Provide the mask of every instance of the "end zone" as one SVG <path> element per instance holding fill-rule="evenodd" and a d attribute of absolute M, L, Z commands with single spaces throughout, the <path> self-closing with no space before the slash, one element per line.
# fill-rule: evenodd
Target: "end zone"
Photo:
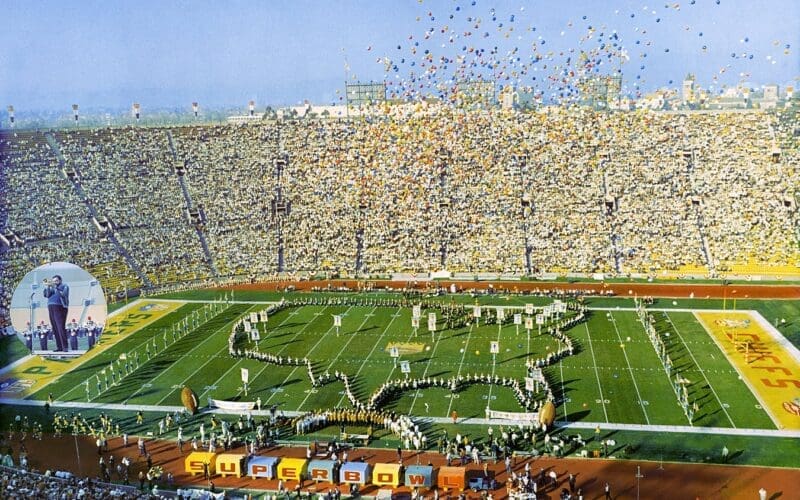
<path fill-rule="evenodd" d="M 703 326 L 748 386 L 770 416 L 778 429 L 800 430 L 800 352 L 756 311 L 697 311 L 693 314 Z"/>
<path fill-rule="evenodd" d="M 62 375 L 95 358 L 132 333 L 145 327 L 182 306 L 184 302 L 168 302 L 148 300 L 136 300 L 124 308 L 111 313 L 102 338 L 99 344 L 82 356 L 70 359 L 54 359 L 33 355 L 28 356 L 0 375 L 0 397 L 13 399 L 23 399 L 59 379 Z"/>

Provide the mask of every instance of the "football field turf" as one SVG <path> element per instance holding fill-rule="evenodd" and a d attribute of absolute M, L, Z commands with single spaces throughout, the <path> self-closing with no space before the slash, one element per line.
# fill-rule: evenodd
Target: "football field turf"
<path fill-rule="evenodd" d="M 635 311 L 622 309 L 590 310 L 586 320 L 565 331 L 576 347 L 575 352 L 543 370 L 554 393 L 558 421 L 604 424 L 664 425 L 740 429 L 777 429 L 775 422 L 691 310 L 649 310 L 675 368 L 669 376 Z M 34 399 L 45 399 L 49 393 L 60 402 L 124 403 L 133 410 L 140 406 L 180 406 L 180 389 L 185 385 L 195 390 L 202 408 L 209 398 L 233 401 L 262 401 L 262 407 L 276 406 L 287 413 L 350 406 L 342 382 L 335 380 L 319 387 L 312 386 L 305 366 L 279 365 L 229 355 L 228 342 L 233 326 L 242 318 L 269 307 L 267 302 L 160 301 L 147 299 L 138 301 L 114 316 L 109 331 L 114 332 L 114 321 L 124 326 L 114 344 L 88 358 L 33 394 Z M 524 382 L 526 358 L 539 359 L 559 349 L 559 341 L 547 334 L 539 335 L 535 326 L 529 338 L 523 326 L 487 324 L 471 325 L 438 331 L 434 342 L 424 323 L 428 310 L 423 308 L 419 332 L 415 335 L 411 325 L 412 308 L 381 305 L 360 305 L 355 303 L 291 306 L 271 314 L 265 328 L 259 323 L 261 340 L 245 346 L 285 358 L 309 358 L 316 374 L 343 372 L 351 379 L 354 396 L 364 402 L 383 382 L 406 377 L 389 354 L 389 345 L 398 346 L 401 361 L 409 361 L 411 379 L 465 377 L 491 374 Z M 425 417 L 449 417 L 454 410 L 461 417 L 484 418 L 487 405 L 493 410 L 524 411 L 509 387 L 476 383 L 454 392 L 440 387 L 404 390 L 380 408 Z M 677 372 L 684 381 L 689 403 L 697 409 L 691 422 L 681 406 L 673 383 Z M 168 313 L 137 328 L 136 316 L 168 305 Z M 249 371 L 248 395 L 244 396 L 241 368 Z M 500 343 L 495 363 L 489 351 L 492 340 Z M 342 315 L 342 325 L 337 336 L 332 316 Z"/>

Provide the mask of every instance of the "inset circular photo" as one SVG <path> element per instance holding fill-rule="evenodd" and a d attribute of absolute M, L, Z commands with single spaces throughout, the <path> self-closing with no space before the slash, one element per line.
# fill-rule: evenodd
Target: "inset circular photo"
<path fill-rule="evenodd" d="M 72 357 L 81 355 L 94 347 L 102 336 L 108 315 L 105 297 L 99 280 L 77 265 L 62 262 L 44 264 L 27 273 L 14 290 L 10 308 L 11 322 L 17 336 L 33 354 L 49 357 Z"/>

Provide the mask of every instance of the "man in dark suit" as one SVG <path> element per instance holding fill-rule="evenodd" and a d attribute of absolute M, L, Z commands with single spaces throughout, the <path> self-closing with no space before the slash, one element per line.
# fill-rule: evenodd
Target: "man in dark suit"
<path fill-rule="evenodd" d="M 68 351 L 68 343 L 66 329 L 66 321 L 69 304 L 69 286 L 62 282 L 61 275 L 55 275 L 51 281 L 45 280 L 44 296 L 48 299 L 48 309 L 51 326 L 56 340 L 56 351 Z"/>

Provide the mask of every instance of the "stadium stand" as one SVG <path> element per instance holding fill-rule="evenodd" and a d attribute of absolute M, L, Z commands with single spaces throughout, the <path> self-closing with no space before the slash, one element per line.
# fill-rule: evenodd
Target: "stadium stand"
<path fill-rule="evenodd" d="M 52 473 L 48 471 L 42 473 L 0 466 L 0 490 L 3 498 L 12 499 L 47 498 L 59 499 L 64 498 L 107 498 L 128 499 L 141 499 L 160 498 L 147 493 L 143 493 L 130 486 L 115 485 L 94 481 L 88 478 L 78 478 L 67 472 L 60 472 Z"/>
<path fill-rule="evenodd" d="M 279 272 L 372 273 L 447 271 L 536 275 L 541 272 L 668 275 L 799 274 L 797 193 L 800 177 L 797 130 L 790 113 L 660 113 L 646 112 L 606 113 L 560 107 L 527 114 L 442 109 L 437 113 L 353 120 L 273 120 L 243 125 L 65 130 L 54 132 L 4 132 L 0 137 L 3 190 L 0 229 L 19 235 L 25 244 L 6 247 L 2 285 L 6 291 L 29 268 L 44 261 L 67 260 L 91 269 L 111 294 L 148 285 L 164 286 L 215 279 L 265 279 Z M 106 234 L 92 225 L 93 215 L 108 223 Z"/>

